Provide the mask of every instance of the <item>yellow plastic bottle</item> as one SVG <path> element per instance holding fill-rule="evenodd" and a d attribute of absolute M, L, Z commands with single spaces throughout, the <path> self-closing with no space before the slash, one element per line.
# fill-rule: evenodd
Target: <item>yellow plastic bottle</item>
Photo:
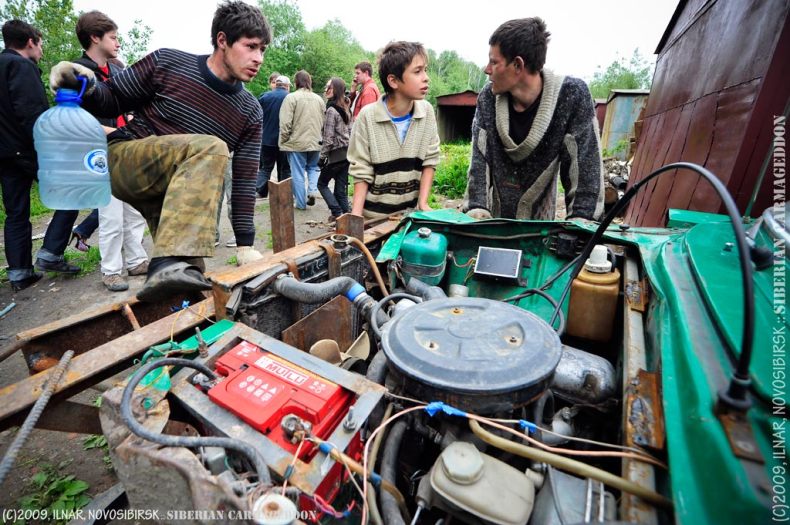
<path fill-rule="evenodd" d="M 612 264 L 607 258 L 607 248 L 602 245 L 596 245 L 584 267 L 572 283 L 566 331 L 568 335 L 595 341 L 607 342 L 611 339 L 614 323 L 620 285 L 620 275 L 619 270 L 611 268 Z"/>

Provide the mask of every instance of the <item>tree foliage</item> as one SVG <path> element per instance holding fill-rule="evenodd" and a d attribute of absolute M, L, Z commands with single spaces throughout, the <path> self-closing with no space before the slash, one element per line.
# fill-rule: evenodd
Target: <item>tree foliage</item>
<path fill-rule="evenodd" d="M 379 84 L 375 53 L 364 49 L 349 30 L 339 20 L 331 20 L 315 30 L 306 30 L 299 7 L 291 0 L 258 0 L 261 9 L 272 27 L 274 38 L 266 53 L 264 65 L 259 76 L 246 87 L 256 96 L 268 90 L 268 75 L 275 70 L 292 78 L 296 71 L 303 69 L 309 72 L 313 79 L 313 90 L 320 93 L 328 78 L 335 76 L 343 78 L 349 86 L 353 76 L 354 65 L 362 61 L 369 61 L 374 67 L 374 78 Z M 427 99 L 434 104 L 437 96 L 471 89 L 478 92 L 485 85 L 486 77 L 481 68 L 473 63 L 463 60 L 453 51 L 445 51 L 438 55 L 429 49 L 429 75 L 432 83 Z"/>
<path fill-rule="evenodd" d="M 599 66 L 589 85 L 593 98 L 607 99 L 611 89 L 649 89 L 651 81 L 653 65 L 640 54 L 638 49 L 635 49 L 630 59 L 621 57 L 614 61 L 603 71 Z"/>
<path fill-rule="evenodd" d="M 76 36 L 75 29 L 78 17 L 71 0 L 6 0 L 0 11 L 0 22 L 15 18 L 21 19 L 35 26 L 43 34 L 43 57 L 38 66 L 42 71 L 42 82 L 47 86 L 49 72 L 52 66 L 63 60 L 73 60 L 81 56 L 83 51 Z M 128 65 L 138 60 L 145 54 L 152 32 L 151 28 L 137 19 L 133 27 L 126 33 L 118 32 L 121 43 L 122 60 Z"/>

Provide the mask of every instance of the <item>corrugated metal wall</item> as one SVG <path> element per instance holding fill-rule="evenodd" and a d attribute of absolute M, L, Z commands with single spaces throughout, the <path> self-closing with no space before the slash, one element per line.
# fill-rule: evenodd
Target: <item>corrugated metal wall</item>
<path fill-rule="evenodd" d="M 630 148 L 628 144 L 634 135 L 634 124 L 647 103 L 648 94 L 623 93 L 614 93 L 607 103 L 604 124 L 601 134 L 601 148 L 611 151 L 617 148 L 621 140 L 627 145 L 615 153 L 615 157 L 621 160 L 626 160 Z"/>
<path fill-rule="evenodd" d="M 633 163 L 630 186 L 660 166 L 680 160 L 701 164 L 717 175 L 735 196 L 741 210 L 745 208 L 758 177 L 762 163 L 770 150 L 773 115 L 782 115 L 790 90 L 790 40 L 786 23 L 790 0 L 690 0 L 680 4 L 659 47 L 657 65 Z M 675 176 L 666 175 L 651 183 L 632 202 L 625 219 L 633 225 L 658 226 L 665 224 L 667 208 L 675 208 L 719 212 L 722 204 L 711 187 L 697 175 L 686 172 Z M 770 203 L 770 186 L 763 185 L 758 202 L 752 214 L 758 214 Z"/>

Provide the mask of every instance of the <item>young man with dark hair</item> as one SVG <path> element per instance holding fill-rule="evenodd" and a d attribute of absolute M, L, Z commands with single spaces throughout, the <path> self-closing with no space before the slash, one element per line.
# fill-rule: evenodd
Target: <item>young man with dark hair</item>
<path fill-rule="evenodd" d="M 237 244 L 237 262 L 243 264 L 263 257 L 253 247 L 255 235 L 253 219 L 257 170 L 260 156 L 262 114 L 257 99 L 242 87 L 257 75 L 265 49 L 272 39 L 268 23 L 258 8 L 240 1 L 222 3 L 217 9 L 212 24 L 213 54 L 198 56 L 172 49 L 158 49 L 104 83 L 97 83 L 91 70 L 78 64 L 61 62 L 52 69 L 49 82 L 52 88 L 78 86 L 76 75 L 84 75 L 93 80 L 82 105 L 100 116 L 112 117 L 134 109 L 135 118 L 109 136 L 109 160 L 113 195 L 137 208 L 146 219 L 154 239 L 154 250 L 145 285 L 137 295 L 143 301 L 157 300 L 172 294 L 209 289 L 210 285 L 203 274 L 201 258 L 214 256 L 217 207 L 221 198 L 224 168 L 232 151 L 232 222 Z"/>
<path fill-rule="evenodd" d="M 37 65 L 43 55 L 42 36 L 39 30 L 22 20 L 10 20 L 3 25 L 2 32 L 5 48 L 0 55 L 0 185 L 6 216 L 4 227 L 4 240 L 9 279 L 13 290 L 19 291 L 28 287 L 41 279 L 42 275 L 34 271 L 32 262 L 32 227 L 30 221 L 30 192 L 37 173 L 37 159 L 33 141 L 33 129 L 36 119 L 49 108 L 45 90 L 40 77 L 41 73 Z M 63 256 L 70 231 L 78 212 L 60 210 L 55 212 L 46 232 L 43 245 L 37 256 L 36 265 L 39 269 L 69 274 L 79 273 L 79 268 L 65 262 Z"/>
<path fill-rule="evenodd" d="M 386 93 L 380 101 L 364 107 L 353 127 L 348 150 L 349 174 L 354 177 L 353 214 L 374 218 L 416 207 L 421 210 L 430 210 L 428 199 L 435 169 L 439 159 L 439 139 L 433 107 L 424 99 L 428 91 L 427 54 L 421 44 L 401 41 L 388 43 L 379 60 L 379 76 Z"/>
<path fill-rule="evenodd" d="M 325 103 L 321 97 L 311 91 L 312 79 L 307 71 L 301 70 L 296 73 L 294 79 L 296 90 L 284 97 L 279 115 L 279 149 L 287 154 L 293 184 L 292 189 L 296 209 L 305 210 L 306 206 L 315 204 L 315 197 L 318 193 L 317 183 L 319 176 L 318 164 L 320 155 L 322 131 L 324 120 Z M 305 188 L 305 179 L 307 179 L 307 192 Z"/>
<path fill-rule="evenodd" d="M 354 75 L 350 90 L 350 95 L 352 119 L 356 118 L 363 107 L 369 104 L 377 101 L 380 97 L 380 92 L 373 78 L 373 69 L 371 63 L 364 61 L 357 64 L 355 67 Z"/>
<path fill-rule="evenodd" d="M 140 213 L 129 204 L 120 200 L 112 196 L 110 204 L 97 210 L 97 223 L 99 231 L 99 248 L 101 256 L 102 282 L 109 291 L 125 291 L 130 287 L 121 274 L 125 263 L 129 276 L 146 275 L 148 268 L 148 256 L 142 244 L 145 228 L 145 220 Z M 76 30 L 77 36 L 85 52 L 75 62 L 90 69 L 99 81 L 106 82 L 113 76 L 121 72 L 123 68 L 109 61 L 117 58 L 120 47 L 117 35 L 117 25 L 104 13 L 97 11 L 91 11 L 81 15 L 77 21 Z M 97 118 L 107 131 L 126 126 L 126 118 L 122 115 L 111 118 Z M 83 229 L 90 220 L 90 216 L 74 230 L 74 235 L 84 237 Z"/>
<path fill-rule="evenodd" d="M 585 83 L 579 79 L 557 75 L 543 68 L 550 34 L 541 18 L 528 18 L 508 21 L 500 26 L 490 38 L 489 62 L 485 69 L 490 81 L 479 94 L 472 131 L 472 150 L 464 208 L 471 217 L 479 218 L 501 217 L 522 219 L 553 220 L 555 216 L 558 177 L 563 185 L 568 218 L 598 219 L 603 209 L 603 183 L 599 139 L 592 97 Z"/>

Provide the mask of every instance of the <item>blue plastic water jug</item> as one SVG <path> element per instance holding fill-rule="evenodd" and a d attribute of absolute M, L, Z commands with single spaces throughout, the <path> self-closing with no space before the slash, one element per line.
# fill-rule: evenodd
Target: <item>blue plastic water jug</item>
<path fill-rule="evenodd" d="M 34 141 L 39 167 L 38 173 L 40 197 L 43 204 L 51 209 L 66 210 L 92 209 L 108 205 L 111 197 L 106 135 L 99 122 L 89 113 L 80 107 L 85 82 L 81 92 L 69 89 L 58 89 L 55 99 L 56 105 L 42 114 L 37 120 L 34 127 Z"/>

